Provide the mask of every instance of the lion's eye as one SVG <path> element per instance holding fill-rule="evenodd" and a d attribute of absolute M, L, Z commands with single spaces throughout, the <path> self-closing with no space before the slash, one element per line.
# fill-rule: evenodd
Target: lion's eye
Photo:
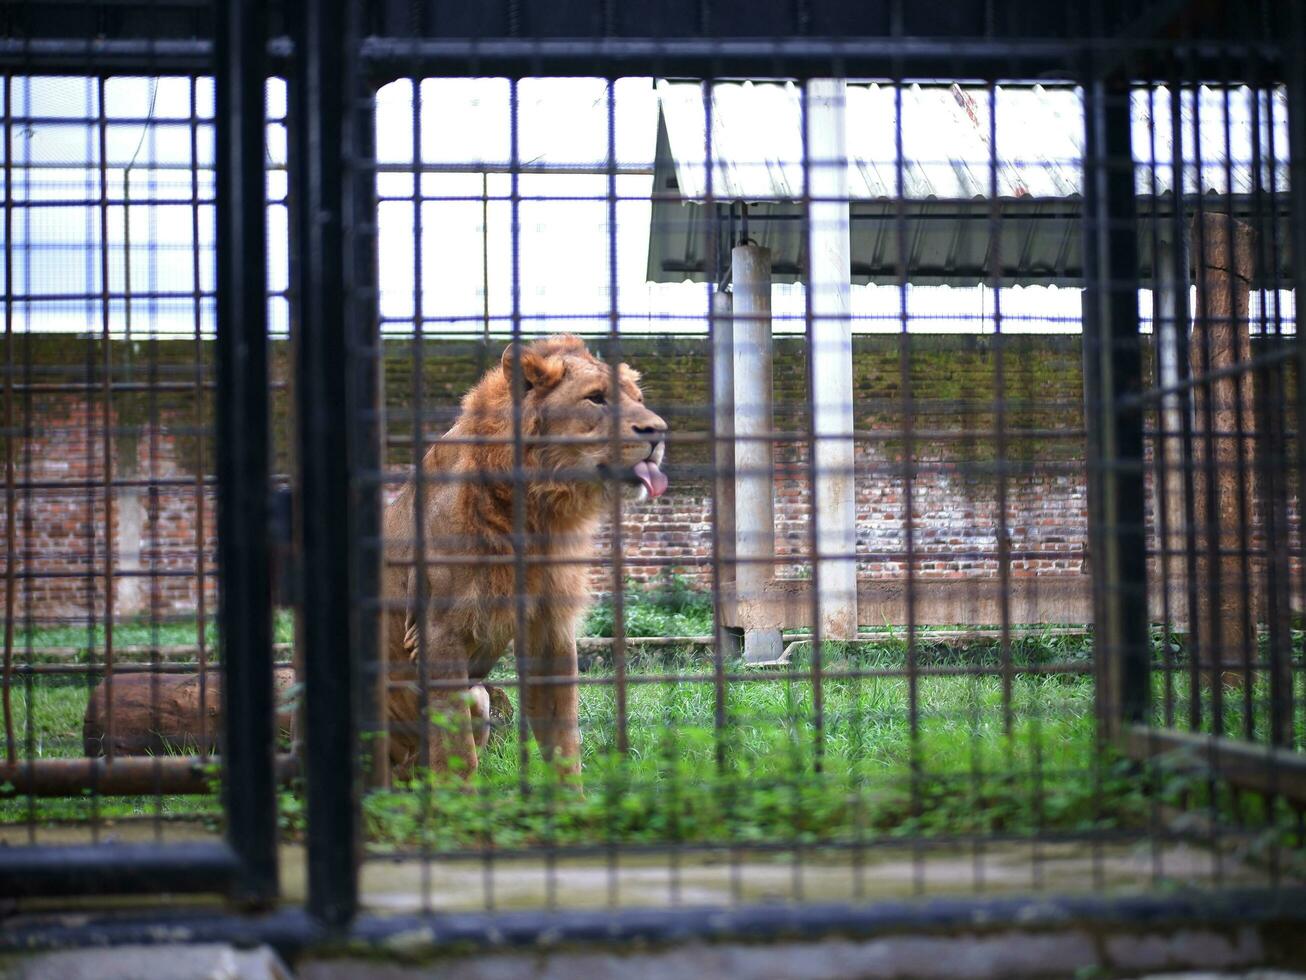
<path fill-rule="evenodd" d="M 587 400 L 597 405 L 606 405 L 606 397 L 604 393 L 600 392 L 595 392 L 587 395 Z"/>

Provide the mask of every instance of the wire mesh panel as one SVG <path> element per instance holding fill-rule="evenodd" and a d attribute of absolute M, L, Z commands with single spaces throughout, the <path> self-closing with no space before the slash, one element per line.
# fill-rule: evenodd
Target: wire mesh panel
<path fill-rule="evenodd" d="M 1131 399 L 1144 413 L 1143 477 L 1149 490 L 1147 553 L 1152 631 L 1147 654 L 1151 671 L 1128 681 L 1126 721 L 1143 723 L 1125 735 L 1132 756 L 1150 760 L 1149 775 L 1163 785 L 1162 799 L 1203 813 L 1214 850 L 1213 865 L 1222 870 L 1221 854 L 1245 852 L 1253 838 L 1271 867 L 1294 866 L 1281 849 L 1294 838 L 1300 803 L 1299 713 L 1300 637 L 1295 631 L 1300 575 L 1295 395 L 1297 352 L 1289 218 L 1290 166 L 1286 89 L 1267 80 L 1265 66 L 1254 58 L 1238 68 L 1249 84 L 1159 88 L 1134 95 L 1147 101 L 1145 125 L 1135 139 L 1139 193 L 1171 187 L 1172 203 L 1150 215 L 1141 237 L 1157 243 L 1152 301 L 1155 343 L 1142 394 Z"/>
<path fill-rule="evenodd" d="M 229 144 L 240 101 L 216 84 L 210 59 L 186 74 L 147 55 L 115 72 L 95 57 L 87 40 L 63 37 L 9 61 L 0 82 L 3 117 L 4 430 L 0 435 L 4 466 L 3 747 L 0 799 L 4 892 L 10 896 L 89 892 L 228 891 L 266 895 L 266 870 L 243 862 L 260 844 L 243 814 L 230 828 L 218 795 L 226 772 L 257 793 L 261 767 L 227 751 L 222 708 L 248 704 L 222 682 L 240 677 L 218 615 L 232 600 L 219 592 L 219 525 L 236 509 L 218 491 L 218 473 L 231 490 L 241 479 L 223 460 L 231 445 L 228 423 L 220 440 L 215 389 L 230 382 L 216 335 L 221 277 L 231 297 L 230 276 L 215 269 L 221 196 L 230 201 L 230 171 L 215 146 L 219 132 Z M 274 233 L 272 297 L 256 296 L 285 330 L 285 174 L 269 194 Z M 74 26 L 78 17 L 56 24 L 27 4 L 5 11 L 6 37 L 25 41 Z M 284 162 L 284 88 L 271 87 L 267 123 L 261 110 L 254 123 Z M 161 29 L 194 20 L 195 8 L 159 12 Z M 107 34 L 136 15 L 125 7 L 97 24 Z M 57 66 L 43 53 L 62 56 L 81 47 L 82 64 Z M 258 213 L 264 209 L 262 152 L 256 158 Z M 226 833 L 245 838 L 235 849 L 222 842 Z M 256 483 L 259 505 L 266 508 L 266 487 Z M 263 84 L 255 76 L 252 91 L 260 103 Z"/>
<path fill-rule="evenodd" d="M 366 774 L 363 903 L 385 909 L 610 907 L 991 892 L 1279 882 L 1296 831 L 1278 802 L 1224 812 L 1192 780 L 1225 776 L 1192 753 L 1138 767 L 1130 759 L 1175 747 L 1133 723 L 1208 718 L 1219 687 L 1199 696 L 1201 631 L 1176 614 L 1173 568 L 1187 555 L 1189 597 L 1203 593 L 1201 519 L 1174 520 L 1170 482 L 1220 468 L 1211 454 L 1171 456 L 1169 438 L 1191 447 L 1201 404 L 1167 428 L 1159 410 L 1199 386 L 1161 374 L 1205 341 L 1176 308 L 1174 236 L 1200 213 L 1263 214 L 1278 256 L 1252 279 L 1268 338 L 1291 322 L 1284 198 L 1287 175 L 1283 93 L 1258 66 L 1220 62 L 1231 82 L 1197 87 L 1146 62 L 1147 85 L 1071 51 L 1037 82 L 999 57 L 984 70 L 887 56 L 862 75 L 774 53 L 765 70 L 711 47 L 695 65 L 637 76 L 552 77 L 540 69 L 553 53 L 564 76 L 583 46 L 494 50 L 471 76 L 450 45 L 372 41 L 363 55 L 388 81 L 370 104 L 376 202 L 377 400 L 361 407 L 385 419 L 375 479 L 383 511 L 377 592 L 358 604 L 381 638 L 375 662 L 364 663 Z M 1296 351 L 1285 341 L 1247 370 L 1281 366 L 1248 417 L 1275 416 L 1276 448 L 1238 464 L 1250 473 L 1273 469 L 1278 535 L 1295 542 L 1285 365 Z M 1289 663 L 1291 557 L 1259 564 L 1249 531 L 1235 557 L 1277 583 L 1279 664 Z M 1291 676 L 1241 660 L 1246 698 Z M 1193 833 L 1193 805 L 1213 821 Z M 1255 827 L 1225 827 L 1255 812 Z"/>
<path fill-rule="evenodd" d="M 480 5 L 304 2 L 277 37 L 260 3 L 76 3 L 2 10 L 5 562 L 0 894 L 221 891 L 264 905 L 275 896 L 278 852 L 305 869 L 310 913 L 215 925 L 299 945 L 325 936 L 456 935 L 497 943 L 553 936 L 708 934 L 727 921 L 758 931 L 763 903 L 822 903 L 792 920 L 826 930 L 893 899 L 936 895 L 1165 896 L 1174 888 L 1258 888 L 1240 914 L 1281 902 L 1301 873 L 1300 389 L 1295 297 L 1303 266 L 1306 75 L 1295 7 L 1101 3 L 1079 12 L 1049 4 L 803 3 L 739 13 L 712 5 Z M 622 916 L 662 905 L 718 909 L 710 916 Z M 358 912 L 481 913 L 476 916 L 380 919 Z"/>

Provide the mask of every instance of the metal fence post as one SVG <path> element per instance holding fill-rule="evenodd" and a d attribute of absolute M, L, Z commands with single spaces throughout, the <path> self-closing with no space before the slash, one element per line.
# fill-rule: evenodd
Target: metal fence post
<path fill-rule="evenodd" d="M 228 840 L 241 861 L 232 892 L 239 900 L 265 902 L 277 895 L 277 826 L 274 750 L 273 660 L 269 568 L 269 398 L 266 309 L 265 96 L 266 44 L 263 4 L 257 0 L 241 0 L 224 5 L 216 23 L 216 197 L 218 430 L 220 625 L 224 672 L 224 794 L 228 817 Z"/>
<path fill-rule="evenodd" d="M 305 766 L 307 787 L 308 903 L 311 914 L 332 927 L 347 924 L 356 912 L 359 845 L 357 666 L 350 630 L 354 580 L 350 477 L 348 452 L 350 374 L 346 305 L 348 299 L 344 212 L 346 177 L 345 120 L 349 112 L 347 10 L 341 0 L 305 0 L 295 26 L 295 62 L 290 89 L 293 229 L 298 238 L 296 281 L 298 340 L 296 347 L 298 452 L 298 484 L 303 575 L 302 599 L 305 658 Z"/>
<path fill-rule="evenodd" d="M 1084 204 L 1086 299 L 1083 329 L 1089 460 L 1096 625 L 1096 655 L 1099 666 L 1099 721 L 1103 736 L 1117 735 L 1122 725 L 1144 721 L 1148 702 L 1150 665 L 1144 499 L 1142 351 L 1138 325 L 1138 252 L 1135 189 L 1130 130 L 1130 89 L 1126 78 L 1099 78 L 1095 71 L 1085 84 Z"/>

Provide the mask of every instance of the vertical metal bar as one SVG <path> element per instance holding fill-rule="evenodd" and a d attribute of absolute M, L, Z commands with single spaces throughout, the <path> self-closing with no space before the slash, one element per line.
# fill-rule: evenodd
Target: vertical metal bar
<path fill-rule="evenodd" d="M 524 476 L 525 457 L 522 410 L 525 393 L 525 384 L 522 365 L 522 339 L 520 225 L 519 80 L 513 77 L 509 82 L 510 239 L 511 353 L 512 448 L 513 470 L 512 533 L 514 566 L 514 652 L 518 679 L 519 709 L 517 713 L 518 739 L 519 792 L 523 799 L 529 795 L 529 720 L 527 716 L 527 695 L 532 667 L 527 621 L 526 522 Z M 620 630 L 620 623 L 614 625 L 614 634 Z"/>
<path fill-rule="evenodd" d="M 989 116 L 989 203 L 988 232 L 993 304 L 994 402 L 994 443 L 997 468 L 995 502 L 997 513 L 996 544 L 1000 598 L 1000 652 L 1003 731 L 1005 736 L 1004 759 L 1008 771 L 1016 771 L 1012 706 L 1014 679 L 1011 643 L 1010 599 L 1011 577 L 1011 551 L 1008 521 L 1008 458 L 1005 337 L 1002 331 L 1002 235 L 998 177 L 998 123 L 997 84 L 990 79 L 987 89 Z M 974 849 L 975 889 L 982 890 L 984 869 L 982 841 L 978 834 Z M 977 789 L 977 806 L 983 784 L 978 737 L 972 762 L 972 780 Z"/>
<path fill-rule="evenodd" d="M 722 809 L 728 837 L 733 826 L 737 797 L 732 780 L 722 779 L 728 771 L 730 715 L 726 673 L 727 639 L 722 587 L 737 591 L 735 503 L 735 426 L 733 297 L 725 291 L 720 217 L 714 191 L 713 140 L 713 76 L 700 83 L 704 117 L 704 195 L 701 205 L 707 216 L 706 252 L 709 271 L 708 316 L 708 343 L 711 378 L 709 415 L 712 441 L 712 543 L 714 722 L 716 773 L 727 796 Z M 728 861 L 732 904 L 738 904 L 742 896 L 741 862 L 738 847 L 731 847 Z"/>
<path fill-rule="evenodd" d="M 352 640 L 356 665 L 376 671 L 376 676 L 363 674 L 375 683 L 358 685 L 360 721 L 373 736 L 372 766 L 389 782 L 389 739 L 383 736 L 386 722 L 384 694 L 388 673 L 384 650 L 380 647 L 383 611 L 379 603 L 383 557 L 382 529 L 383 483 L 374 477 L 384 472 L 384 421 L 382 380 L 383 348 L 378 315 L 376 233 L 376 175 L 370 164 L 375 158 L 374 91 L 356 85 L 347 91 L 352 103 L 345 121 L 345 147 L 359 163 L 349 177 L 347 198 L 342 209 L 345 219 L 346 346 L 351 388 L 347 392 L 351 423 L 347 442 L 351 468 L 350 513 L 354 526 L 350 542 L 356 550 L 351 567 L 358 578 L 353 584 Z"/>
<path fill-rule="evenodd" d="M 1002 258 L 1001 217 L 998 182 L 998 128 L 997 85 L 992 82 L 988 85 L 989 117 L 989 193 L 990 199 L 989 232 L 993 302 L 995 403 L 994 407 L 995 443 L 997 466 L 996 504 L 997 510 L 997 545 L 999 585 L 1001 595 L 1000 656 L 1002 677 L 1003 730 L 1008 739 L 1006 760 L 1009 768 L 1015 767 L 1011 739 L 1013 732 L 1013 668 L 1011 642 L 1010 590 L 1011 582 L 1011 546 L 1007 512 L 1008 508 L 1007 468 L 1008 462 L 1005 336 L 1002 331 Z"/>
<path fill-rule="evenodd" d="M 1219 539 L 1216 454 L 1214 431 L 1214 386 L 1211 376 L 1212 358 L 1210 277 L 1206 274 L 1207 238 L 1207 203 L 1203 189 L 1205 169 L 1201 131 L 1202 85 L 1192 85 L 1191 135 L 1196 186 L 1191 242 L 1195 280 L 1195 304 L 1189 355 L 1194 428 L 1193 449 L 1193 536 L 1197 542 L 1199 578 L 1193 579 L 1197 613 L 1190 698 L 1199 703 L 1207 686 L 1211 690 L 1210 734 L 1224 736 L 1224 687 L 1221 666 L 1224 657 L 1218 613 L 1225 588 L 1217 543 Z M 1205 780 L 1209 828 L 1207 836 L 1211 858 L 1211 876 L 1217 885 L 1223 884 L 1225 856 L 1219 845 L 1220 821 L 1218 784 L 1212 775 Z M 1191 57 L 1187 64 L 1189 78 L 1196 75 Z"/>
<path fill-rule="evenodd" d="M 208 723 L 208 666 L 205 531 L 206 506 L 205 493 L 205 412 L 204 343 L 202 332 L 202 277 L 200 248 L 199 163 L 199 132 L 196 77 L 191 75 L 188 88 L 189 104 L 188 128 L 191 166 L 190 177 L 191 256 L 194 372 L 193 405 L 196 452 L 194 476 L 194 544 L 196 559 L 196 628 L 199 718 L 198 742 L 201 759 L 209 754 Z"/>
<path fill-rule="evenodd" d="M 266 44 L 262 4 L 256 0 L 235 0 L 224 7 L 216 25 L 216 196 L 218 423 L 220 626 L 224 672 L 224 786 L 230 843 L 241 859 L 241 870 L 232 888 L 236 897 L 251 902 L 268 901 L 277 895 L 276 798 L 273 761 L 274 723 L 267 503 L 269 471 L 264 160 L 265 156 L 264 95 Z"/>
<path fill-rule="evenodd" d="M 13 200 L 12 163 L 13 146 L 12 131 L 12 76 L 5 73 L 3 81 L 4 117 L 4 198 L 3 211 L 4 233 L 4 262 L 5 410 L 5 424 L 3 436 L 5 451 L 5 518 L 6 536 L 3 671 L 3 715 L 6 763 L 13 765 L 18 761 L 12 706 L 12 674 L 17 574 L 15 450 L 18 434 L 14 403 L 14 388 L 16 381 L 13 332 Z M 27 714 L 32 715 L 30 699 Z"/>
<path fill-rule="evenodd" d="M 342 138 L 344 151 L 352 153 L 355 165 L 347 175 L 343 202 L 345 263 L 342 278 L 347 288 L 343 307 L 347 377 L 345 402 L 350 420 L 347 443 L 350 477 L 348 490 L 351 591 L 349 595 L 352 655 L 347 679 L 357 693 L 355 711 L 377 731 L 386 723 L 386 701 L 377 701 L 377 686 L 359 682 L 363 664 L 378 672 L 384 684 L 390 676 L 381 643 L 383 610 L 380 601 L 384 548 L 382 540 L 383 484 L 373 477 L 384 471 L 383 344 L 380 332 L 376 230 L 377 214 L 375 160 L 375 93 L 350 67 L 346 69 L 346 106 Z M 347 39 L 358 37 L 357 22 L 347 26 Z M 386 756 L 382 762 L 388 775 L 388 741 L 381 740 Z M 361 15 L 355 4 L 350 16 L 357 18 Z M 340 844 L 349 849 L 347 837 Z"/>
<path fill-rule="evenodd" d="M 1089 279 L 1089 293 L 1096 293 L 1084 326 L 1086 369 L 1095 371 L 1087 424 L 1090 435 L 1090 471 L 1094 473 L 1098 498 L 1091 511 L 1097 527 L 1094 539 L 1097 546 L 1095 591 L 1102 597 L 1095 637 L 1101 666 L 1103 735 L 1114 736 L 1122 723 L 1143 721 L 1147 710 L 1150 661 L 1148 628 L 1144 491 L 1141 339 L 1138 330 L 1138 256 L 1133 163 L 1130 138 L 1130 89 L 1126 80 L 1094 76 L 1085 82 L 1085 256 L 1097 280 Z"/>
<path fill-rule="evenodd" d="M 614 80 L 606 79 L 607 158 L 606 167 L 609 294 L 607 359 L 609 363 L 613 421 L 610 437 L 612 459 L 619 465 L 622 458 L 621 393 L 618 371 L 621 358 L 621 343 L 617 289 L 618 285 L 616 152 Z M 625 641 L 624 549 L 623 504 L 621 489 L 619 483 L 610 495 L 610 547 L 612 558 L 613 643 L 612 651 L 616 705 L 617 753 L 624 758 L 629 754 L 629 719 L 628 660 Z"/>
<path fill-rule="evenodd" d="M 1306 344 L 1302 338 L 1302 296 L 1306 289 L 1306 193 L 1301 192 L 1306 188 L 1306 8 L 1301 4 L 1292 4 L 1289 56 L 1287 60 L 1289 67 L 1287 90 L 1288 153 L 1290 200 L 1292 278 L 1297 302 L 1294 309 L 1295 329 L 1295 411 L 1297 490 L 1299 501 L 1306 487 L 1306 383 Z M 1296 727 L 1289 703 L 1288 732 Z M 1301 557 L 1306 557 L 1306 539 L 1300 543 Z"/>
<path fill-rule="evenodd" d="M 1174 311 L 1177 352 L 1176 363 L 1176 380 L 1184 386 L 1179 398 L 1181 476 L 1183 508 L 1185 598 L 1188 644 L 1189 673 L 1188 724 L 1192 731 L 1200 729 L 1202 706 L 1198 694 L 1200 649 L 1194 646 L 1195 641 L 1200 643 L 1198 625 L 1200 612 L 1197 579 L 1197 534 L 1194 468 L 1194 423 L 1192 389 L 1187 382 L 1191 376 L 1191 317 L 1190 313 L 1188 227 L 1181 196 L 1176 192 L 1170 224 L 1175 246 L 1172 257 L 1172 281 L 1183 286 L 1174 290 Z M 1170 140 L 1172 147 L 1172 187 L 1182 188 L 1185 177 L 1182 114 L 1183 96 L 1179 70 L 1176 64 L 1170 82 Z"/>
<path fill-rule="evenodd" d="M 410 415 L 414 493 L 412 529 L 415 588 L 409 599 L 415 606 L 418 717 L 418 764 L 427 771 L 432 763 L 431 728 L 424 722 L 433 712 L 429 683 L 431 676 L 429 623 L 433 598 L 429 592 L 428 541 L 426 519 L 428 476 L 423 465 L 425 388 L 424 383 L 424 253 L 422 201 L 423 160 L 421 114 L 422 102 L 420 68 L 415 63 L 410 81 L 412 97 L 409 123 L 413 166 L 411 195 L 413 250 L 413 311 L 410 353 L 412 389 Z M 431 897 L 430 846 L 427 836 L 433 817 L 434 793 L 428 789 L 421 793 L 419 820 L 423 836 L 420 876 L 421 905 L 424 911 L 429 910 Z M 387 676 L 380 686 L 381 696 L 389 696 Z M 441 710 L 448 710 L 443 700 Z M 441 688 L 442 697 L 449 692 Z"/>
<path fill-rule="evenodd" d="M 894 100 L 895 236 L 897 248 L 897 277 L 899 332 L 899 375 L 903 435 L 901 467 L 905 579 L 906 658 L 908 703 L 910 804 L 912 817 L 918 822 L 922 814 L 922 750 L 920 732 L 920 693 L 917 637 L 916 554 L 914 519 L 914 455 L 916 451 L 915 406 L 911 369 L 912 353 L 908 299 L 909 267 L 908 235 L 906 211 L 906 165 L 903 130 L 903 80 L 900 65 L 893 73 Z M 913 892 L 919 895 L 924 893 L 924 854 L 919 837 L 913 836 Z"/>
<path fill-rule="evenodd" d="M 618 224 L 615 80 L 609 77 L 605 82 L 607 138 L 606 145 L 607 236 L 609 344 L 608 355 L 612 404 L 614 415 L 612 430 L 610 434 L 612 458 L 616 462 L 622 459 L 622 434 L 620 426 L 621 391 L 618 372 L 621 355 L 617 230 Z M 613 627 L 612 653 L 617 733 L 617 752 L 621 759 L 623 783 L 627 773 L 629 746 L 627 655 L 625 644 L 625 611 L 623 581 L 623 522 L 622 491 L 618 484 L 611 491 L 611 527 Z M 618 878 L 619 852 L 615 841 L 610 840 L 607 855 L 608 891 L 610 904 L 615 905 L 619 894 Z"/>
<path fill-rule="evenodd" d="M 98 92 L 98 78 L 87 76 L 86 80 L 86 200 L 96 204 L 86 208 L 86 240 L 99 245 L 86 250 L 87 322 L 93 323 L 97 317 L 95 285 L 98 281 L 101 307 L 97 315 L 107 320 L 103 296 L 108 290 L 107 274 L 103 264 L 107 244 L 104 222 L 96 223 L 93 213 L 101 210 L 105 194 L 104 184 L 95 177 L 106 165 L 103 142 L 98 139 L 103 129 L 93 104 Z M 105 523 L 96 513 L 97 490 L 95 476 L 97 467 L 94 401 L 95 381 L 95 342 L 89 329 L 84 351 L 87 400 L 85 415 L 85 471 L 83 483 L 85 493 L 87 526 L 85 562 L 85 583 L 86 633 L 89 662 L 95 663 L 99 646 L 96 628 L 96 561 L 97 535 Z M 92 841 L 98 843 L 100 838 L 100 805 L 97 774 L 92 780 L 89 811 Z M 93 693 L 94 681 L 88 676 L 86 687 L 88 698 Z"/>
<path fill-rule="evenodd" d="M 96 84 L 99 193 L 100 280 L 102 363 L 101 389 L 103 428 L 101 435 L 101 486 L 104 502 L 103 520 L 104 532 L 104 618 L 105 756 L 112 759 L 114 753 L 113 660 L 114 591 L 114 565 L 113 412 L 112 389 L 113 367 L 113 343 L 110 328 L 110 254 L 107 122 L 105 100 L 105 78 L 101 76 Z"/>
<path fill-rule="evenodd" d="M 23 450 L 22 471 L 24 479 L 23 534 L 23 550 L 22 563 L 25 569 L 32 569 L 35 555 L 35 515 L 33 479 L 35 448 L 34 375 L 34 347 L 29 334 L 23 338 L 23 398 L 21 412 L 23 421 L 22 442 Z M 36 741 L 35 718 L 36 690 L 33 673 L 28 673 L 24 679 L 24 699 L 28 709 L 25 713 L 23 756 L 28 760 L 36 757 Z M 31 140 L 23 140 L 23 159 L 20 169 L 24 201 L 23 212 L 23 241 L 31 243 L 33 228 L 30 179 L 33 151 Z M 32 577 L 24 578 L 23 598 L 26 639 L 25 662 L 30 665 L 34 658 L 36 619 Z M 34 788 L 29 786 L 26 796 L 25 818 L 27 844 L 34 845 L 37 839 L 37 806 Z M 22 295 L 31 296 L 32 270 L 30 261 L 24 261 Z M 28 118 L 32 115 L 31 83 L 29 79 L 23 86 L 24 105 L 22 115 Z M 29 300 L 24 303 L 24 327 L 30 327 L 31 305 Z"/>
<path fill-rule="evenodd" d="M 1254 263 L 1261 275 L 1262 299 L 1259 314 L 1260 353 L 1253 383 L 1253 459 L 1262 506 L 1262 537 L 1268 669 L 1267 744 L 1287 746 L 1288 741 L 1283 708 L 1293 680 L 1285 669 L 1291 658 L 1291 635 L 1286 588 L 1290 566 L 1286 548 L 1277 545 L 1287 537 L 1286 489 L 1287 462 L 1282 427 L 1286 398 L 1281 323 L 1279 319 L 1277 225 L 1274 212 L 1275 180 L 1272 170 L 1268 177 L 1262 168 L 1267 161 L 1262 149 L 1262 134 L 1269 130 L 1268 162 L 1273 166 L 1273 87 L 1263 87 L 1261 65 L 1252 58 L 1249 75 L 1252 188 L 1252 224 L 1256 231 Z M 1272 828 L 1283 812 L 1276 791 L 1279 772 L 1272 752 L 1267 759 L 1271 792 L 1265 796 L 1264 826 Z M 1281 881 L 1281 835 L 1272 833 L 1268 859 L 1272 887 Z M 1253 630 L 1250 645 L 1259 662 L 1259 638 Z M 1262 115 L 1263 92 L 1266 97 L 1267 121 Z M 1250 689 L 1258 674 L 1252 673 L 1247 682 Z M 1269 304 L 1273 303 L 1273 329 Z"/>
<path fill-rule="evenodd" d="M 1288 479 L 1289 456 L 1285 427 L 1287 407 L 1286 364 L 1279 281 L 1282 258 L 1279 240 L 1278 154 L 1275 145 L 1275 88 L 1268 85 L 1253 88 L 1256 110 L 1253 116 L 1253 165 L 1256 223 L 1259 230 L 1260 268 L 1270 276 L 1266 295 L 1273 302 L 1272 327 L 1262 311 L 1262 357 L 1271 362 L 1257 383 L 1258 401 L 1257 431 L 1263 433 L 1265 443 L 1259 454 L 1265 514 L 1266 582 L 1270 700 L 1269 740 L 1273 745 L 1291 746 L 1293 700 L 1291 614 L 1291 560 L 1288 548 L 1278 546 L 1289 534 L 1288 500 L 1291 491 Z M 1266 135 L 1265 150 L 1261 149 L 1262 132 Z M 1259 108 L 1264 97 L 1264 118 Z"/>
<path fill-rule="evenodd" d="M 1150 205 L 1148 213 L 1147 234 L 1151 249 L 1153 384 L 1162 389 L 1174 384 L 1175 364 L 1180 346 L 1174 330 L 1175 291 L 1178 285 L 1170 276 L 1172 243 L 1163 240 L 1159 232 L 1155 107 L 1156 86 L 1149 84 L 1146 89 L 1146 120 L 1147 154 L 1143 164 L 1146 168 Z M 1170 508 L 1172 483 L 1170 469 L 1173 453 L 1172 424 L 1177 413 L 1175 394 L 1160 396 L 1153 410 L 1156 434 L 1153 438 L 1153 514 L 1158 556 L 1157 567 L 1162 608 L 1160 640 L 1164 662 L 1162 724 L 1173 728 L 1173 663 L 1171 637 L 1171 551 Z M 1157 795 L 1148 809 L 1153 884 L 1160 883 L 1163 871 L 1163 853 L 1160 846 L 1161 802 Z M 1156 767 L 1149 767 L 1148 779 L 1156 778 Z M 1176 202 L 1182 199 L 1181 191 L 1175 190 L 1173 198 Z"/>
<path fill-rule="evenodd" d="M 347 342 L 343 207 L 345 203 L 345 119 L 353 110 L 346 85 L 346 10 L 341 0 L 305 0 L 296 27 L 296 58 L 290 94 L 293 199 L 300 207 L 292 223 L 298 239 L 299 338 L 296 361 L 302 591 L 305 655 L 305 768 L 307 784 L 308 904 L 310 913 L 330 926 L 343 926 L 357 909 L 358 822 L 357 743 L 355 702 L 357 663 L 351 637 L 351 504 L 349 459 L 339 436 L 349 431 Z"/>

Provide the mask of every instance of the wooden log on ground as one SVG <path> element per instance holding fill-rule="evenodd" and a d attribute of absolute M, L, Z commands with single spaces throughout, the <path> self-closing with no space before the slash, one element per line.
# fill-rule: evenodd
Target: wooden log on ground
<path fill-rule="evenodd" d="M 131 673 L 103 679 L 92 693 L 83 720 L 83 747 L 85 756 L 96 757 L 109 754 L 109 702 L 112 698 L 112 755 L 132 756 L 183 753 L 211 753 L 218 750 L 221 729 L 222 674 L 218 668 L 207 671 L 202 705 L 199 674 Z M 273 672 L 278 711 L 277 724 L 285 741 L 293 727 L 293 707 L 286 696 L 294 681 L 294 668 L 284 667 Z"/>
<path fill-rule="evenodd" d="M 1237 668 L 1245 659 L 1256 660 L 1256 626 L 1259 610 L 1258 561 L 1245 556 L 1253 541 L 1252 514 L 1255 500 L 1254 405 L 1248 314 L 1253 268 L 1254 231 L 1245 223 L 1222 213 L 1206 213 L 1193 220 L 1192 242 L 1199 286 L 1189 352 L 1193 391 L 1193 470 L 1197 609 L 1196 640 L 1204 677 L 1220 674 L 1226 684 L 1238 685 L 1244 677 Z"/>
<path fill-rule="evenodd" d="M 210 795 L 218 776 L 219 759 L 172 756 L 105 759 L 40 759 L 12 764 L 0 764 L 0 799 L 32 796 L 49 798 L 82 797 L 88 792 L 101 796 Z M 276 759 L 276 779 L 283 786 L 297 774 L 297 760 L 289 754 L 279 754 Z"/>

